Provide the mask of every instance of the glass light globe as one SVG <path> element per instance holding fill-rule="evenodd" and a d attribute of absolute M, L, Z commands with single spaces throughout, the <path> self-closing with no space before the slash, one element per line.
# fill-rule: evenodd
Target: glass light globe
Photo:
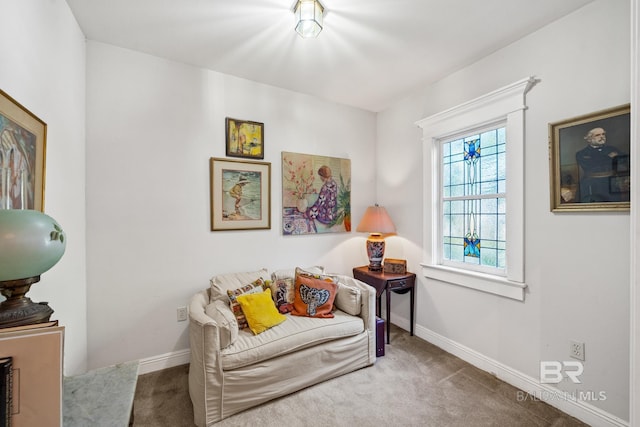
<path fill-rule="evenodd" d="M 57 263 L 64 253 L 66 246 L 66 236 L 55 220 L 42 212 L 34 210 L 0 210 L 0 281 L 15 280 L 38 276 L 47 271 Z"/>

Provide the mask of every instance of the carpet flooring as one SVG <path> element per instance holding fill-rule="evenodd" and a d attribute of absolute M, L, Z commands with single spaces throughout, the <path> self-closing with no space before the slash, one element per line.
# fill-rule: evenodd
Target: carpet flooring
<path fill-rule="evenodd" d="M 435 426 L 439 427 L 458 426 L 524 426 L 576 427 L 587 425 L 543 402 L 529 397 L 524 400 L 522 392 L 433 345 L 392 325 L 391 344 L 386 345 L 385 356 L 378 359 L 374 365 L 316 385 L 245 411 L 221 421 L 215 427 L 250 426 L 278 427 L 283 425 L 295 427 L 318 426 Z M 188 392 L 188 365 L 184 365 L 139 376 L 134 402 L 135 427 L 193 427 L 193 412 Z"/>

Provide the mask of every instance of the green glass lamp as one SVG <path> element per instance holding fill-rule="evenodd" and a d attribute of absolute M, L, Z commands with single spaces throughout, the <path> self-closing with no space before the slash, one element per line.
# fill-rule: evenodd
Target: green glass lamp
<path fill-rule="evenodd" d="M 64 253 L 66 246 L 66 239 L 63 231 L 54 219 L 39 211 L 33 210 L 14 210 L 0 209 L 0 292 L 6 299 L 0 305 L 0 328 L 19 326 L 48 321 L 53 311 L 46 302 L 35 303 L 25 296 L 32 285 L 40 280 L 40 275 L 47 271 L 57 263 Z"/>

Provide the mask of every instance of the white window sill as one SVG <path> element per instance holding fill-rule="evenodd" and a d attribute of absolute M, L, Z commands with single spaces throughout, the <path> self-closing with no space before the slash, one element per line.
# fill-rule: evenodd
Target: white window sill
<path fill-rule="evenodd" d="M 427 278 L 434 279 L 447 283 L 465 287 L 492 294 L 520 301 L 524 301 L 525 290 L 527 286 L 525 283 L 511 281 L 506 278 L 475 272 L 462 270 L 454 268 L 438 265 L 433 265 L 421 263 L 423 276 Z"/>

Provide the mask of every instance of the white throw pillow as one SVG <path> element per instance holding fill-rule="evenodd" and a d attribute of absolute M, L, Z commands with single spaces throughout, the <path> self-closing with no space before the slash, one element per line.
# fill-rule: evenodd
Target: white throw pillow
<path fill-rule="evenodd" d="M 249 272 L 232 273 L 214 276 L 210 279 L 211 297 L 211 301 L 220 300 L 228 304 L 229 300 L 227 292 L 229 290 L 233 290 L 254 282 L 258 279 L 269 280 L 269 274 L 267 269 L 262 269 L 257 271 Z"/>
<path fill-rule="evenodd" d="M 285 279 L 289 278 L 291 279 L 295 279 L 296 269 L 292 268 L 293 269 L 283 269 L 274 271 L 271 275 L 271 280 L 274 282 L 281 279 Z M 320 275 L 324 274 L 324 266 L 310 266 L 312 267 L 303 268 L 302 270 L 306 271 L 315 275 Z"/>
<path fill-rule="evenodd" d="M 338 276 L 338 289 L 335 301 L 335 306 L 346 313 L 355 316 L 360 315 L 362 298 L 360 289 L 349 286 L 341 282 Z"/>

